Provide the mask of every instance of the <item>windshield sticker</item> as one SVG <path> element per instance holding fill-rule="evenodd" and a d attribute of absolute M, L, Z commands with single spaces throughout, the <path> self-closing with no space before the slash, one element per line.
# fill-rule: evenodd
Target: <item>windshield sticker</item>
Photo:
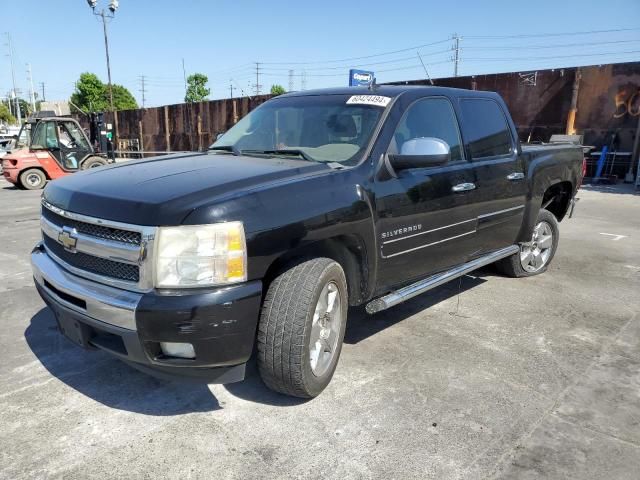
<path fill-rule="evenodd" d="M 372 105 L 376 106 L 385 107 L 388 105 L 391 100 L 391 97 L 372 95 L 354 95 L 349 98 L 346 103 L 349 104 Z"/>

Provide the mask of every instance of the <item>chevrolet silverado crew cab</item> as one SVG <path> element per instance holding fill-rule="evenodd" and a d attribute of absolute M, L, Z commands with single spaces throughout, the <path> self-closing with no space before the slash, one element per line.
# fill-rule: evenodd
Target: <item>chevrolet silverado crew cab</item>
<path fill-rule="evenodd" d="M 54 312 L 62 334 L 83 347 L 102 349 L 146 372 L 219 384 L 243 380 L 247 363 L 254 351 L 264 384 L 279 392 L 300 397 L 315 397 L 327 386 L 335 370 L 341 350 L 349 306 L 364 305 L 369 313 L 381 311 L 491 262 L 508 276 L 523 277 L 544 273 L 555 255 L 559 237 L 558 224 L 571 209 L 581 180 L 582 148 L 572 145 L 521 145 L 504 101 L 494 93 L 434 87 L 374 86 L 299 92 L 279 96 L 258 107 L 218 139 L 206 152 L 166 156 L 89 170 L 51 182 L 42 193 L 42 240 L 30 255 L 37 290 Z"/>

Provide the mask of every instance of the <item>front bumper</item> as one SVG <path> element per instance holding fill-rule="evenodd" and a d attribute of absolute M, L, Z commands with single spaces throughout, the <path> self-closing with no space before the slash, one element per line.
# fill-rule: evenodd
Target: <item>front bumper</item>
<path fill-rule="evenodd" d="M 49 257 L 40 244 L 32 251 L 31 260 L 36 288 L 43 299 L 53 311 L 61 331 L 68 338 L 84 348 L 99 348 L 129 363 L 136 368 L 163 378 L 196 379 L 210 383 L 229 383 L 244 379 L 245 364 L 252 353 L 260 306 L 262 287 L 260 280 L 227 287 L 181 291 L 154 291 L 146 293 L 131 292 L 93 282 L 67 272 Z M 192 343 L 195 353 L 195 360 L 165 356 L 160 349 L 160 342 Z"/>

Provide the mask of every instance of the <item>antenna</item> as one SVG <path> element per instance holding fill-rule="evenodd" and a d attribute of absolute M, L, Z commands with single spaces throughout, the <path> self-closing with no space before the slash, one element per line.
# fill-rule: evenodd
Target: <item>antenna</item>
<path fill-rule="evenodd" d="M 421 56 L 420 55 L 419 51 L 416 51 L 417 55 L 425 71 L 427 78 L 432 86 L 434 85 L 434 83 L 431 78 L 423 61 Z"/>

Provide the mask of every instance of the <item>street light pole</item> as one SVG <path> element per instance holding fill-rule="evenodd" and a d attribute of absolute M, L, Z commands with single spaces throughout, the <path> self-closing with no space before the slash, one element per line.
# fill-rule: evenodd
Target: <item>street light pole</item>
<path fill-rule="evenodd" d="M 108 17 L 103 9 L 98 15 L 101 17 L 103 25 L 104 40 L 105 46 L 106 57 L 108 80 L 108 84 L 110 100 L 110 107 L 113 112 L 115 118 L 115 114 L 113 98 L 113 93 L 111 76 L 110 63 L 109 50 L 108 41 L 107 26 L 106 17 L 113 18 L 113 16 Z"/>
<path fill-rule="evenodd" d="M 109 50 L 107 26 L 107 19 L 113 19 L 119 4 L 118 0 L 111 0 L 108 8 L 111 14 L 107 13 L 104 8 L 97 12 L 96 9 L 97 0 L 87 0 L 87 2 L 92 9 L 94 14 L 95 15 L 101 18 L 103 26 L 103 30 L 107 69 L 109 98 L 110 109 L 113 115 L 114 125 L 114 146 L 115 144 L 115 140 L 118 135 L 118 123 L 117 114 L 115 110 L 113 96 L 113 91 L 111 75 Z"/>

